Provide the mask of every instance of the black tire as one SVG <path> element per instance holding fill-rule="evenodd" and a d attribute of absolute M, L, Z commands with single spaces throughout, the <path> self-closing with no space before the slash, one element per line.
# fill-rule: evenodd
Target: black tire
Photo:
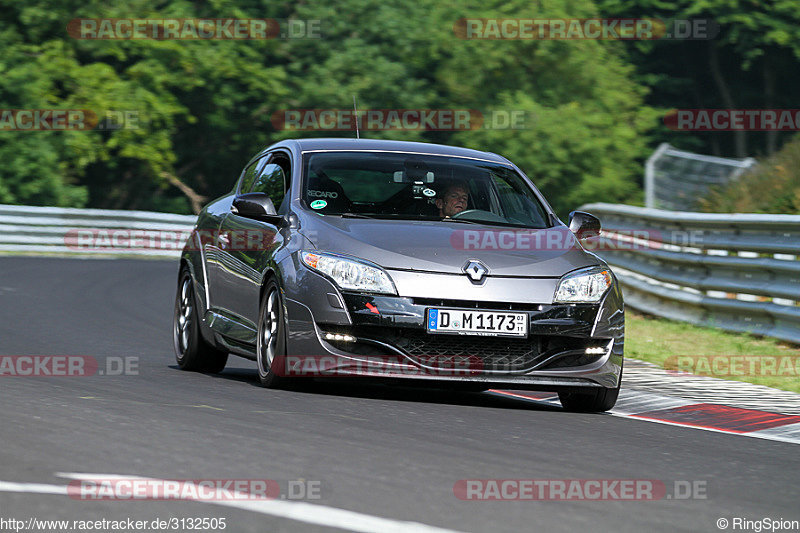
<path fill-rule="evenodd" d="M 588 393 L 576 392 L 558 392 L 559 399 L 564 409 L 575 412 L 604 412 L 613 408 L 616 403 L 619 393 L 619 387 L 615 388 L 602 388 Z"/>
<path fill-rule="evenodd" d="M 195 294 L 193 280 L 187 268 L 182 266 L 180 273 L 174 311 L 173 326 L 173 337 L 176 360 L 180 369 L 208 373 L 220 373 L 224 368 L 228 358 L 228 353 L 220 350 L 206 342 L 201 335 L 197 301 Z"/>
<path fill-rule="evenodd" d="M 613 408 L 617 401 L 621 387 L 624 364 L 624 359 L 620 366 L 620 373 L 619 382 L 616 388 L 604 388 L 587 393 L 567 392 L 559 392 L 559 399 L 564 409 L 575 412 L 604 412 Z"/>
<path fill-rule="evenodd" d="M 259 308 L 258 331 L 256 350 L 257 358 L 258 377 L 262 386 L 269 388 L 278 388 L 288 385 L 289 381 L 285 376 L 281 376 L 280 365 L 285 365 L 286 345 L 286 328 L 283 302 L 280 289 L 276 281 L 272 278 L 265 287 Z"/>

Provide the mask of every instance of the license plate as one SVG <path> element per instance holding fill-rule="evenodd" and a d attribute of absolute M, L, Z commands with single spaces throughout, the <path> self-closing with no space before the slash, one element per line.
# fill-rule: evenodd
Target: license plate
<path fill-rule="evenodd" d="M 528 335 L 528 315 L 524 313 L 496 312 L 492 311 L 479 311 L 452 309 L 434 309 L 427 309 L 427 331 L 431 333 L 450 333 L 476 335 L 501 336 L 516 336 L 523 337 Z"/>

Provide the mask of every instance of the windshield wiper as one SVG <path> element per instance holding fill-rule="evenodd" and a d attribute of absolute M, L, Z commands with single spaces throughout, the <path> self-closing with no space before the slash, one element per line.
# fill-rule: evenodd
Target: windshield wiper
<path fill-rule="evenodd" d="M 347 213 L 335 214 L 331 216 L 340 216 L 344 218 L 355 218 L 378 219 L 387 219 L 410 220 L 417 220 L 417 217 L 411 215 L 397 214 L 387 214 L 375 213 L 369 214 L 346 212 Z"/>
<path fill-rule="evenodd" d="M 514 228 L 519 229 L 534 230 L 545 229 L 545 227 L 536 227 L 522 224 L 506 222 L 492 221 L 469 219 L 460 218 L 456 219 L 452 218 L 445 218 L 440 220 L 444 222 L 465 223 L 499 227 Z"/>
<path fill-rule="evenodd" d="M 354 218 L 365 219 L 376 218 L 375 216 L 367 215 L 359 213 L 346 212 L 346 213 L 333 214 L 332 216 L 339 216 L 343 218 Z"/>
<path fill-rule="evenodd" d="M 467 219 L 457 219 L 446 217 L 447 218 L 438 219 L 443 222 L 461 223 L 470 224 L 487 225 L 491 225 L 492 223 L 484 221 L 480 221 Z"/>
<path fill-rule="evenodd" d="M 416 221 L 439 222 L 445 222 L 467 224 L 532 229 L 540 229 L 518 224 L 459 218 L 445 218 L 430 216 L 422 216 L 402 214 L 381 214 L 379 213 L 369 214 L 347 212 L 343 213 L 331 214 L 325 216 L 338 216 L 344 218 L 388 220 L 387 219 Z"/>

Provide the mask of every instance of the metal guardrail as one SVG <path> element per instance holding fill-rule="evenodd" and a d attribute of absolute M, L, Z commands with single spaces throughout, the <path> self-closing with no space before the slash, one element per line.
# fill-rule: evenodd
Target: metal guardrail
<path fill-rule="evenodd" d="M 177 258 L 196 221 L 195 215 L 179 215 L 155 212 L 22 206 L 0 204 L 0 252 L 17 253 L 42 253 L 72 255 L 126 255 Z"/>
<path fill-rule="evenodd" d="M 662 143 L 648 159 L 645 166 L 645 205 L 650 208 L 689 211 L 697 208 L 697 200 L 707 195 L 710 188 L 725 185 L 756 165 L 756 160 L 752 158 L 740 160 L 704 155 L 675 149 L 666 143 Z"/>
<path fill-rule="evenodd" d="M 611 265 L 623 287 L 627 306 L 655 315 L 735 331 L 751 332 L 800 344 L 800 215 L 712 214 L 669 211 L 610 204 L 589 204 L 580 208 L 599 216 L 603 224 L 603 238 L 588 241 L 587 245 Z M 192 229 L 197 217 L 142 211 L 124 211 L 0 205 L 0 252 L 90 255 L 127 255 L 177 258 Z"/>
<path fill-rule="evenodd" d="M 623 287 L 626 305 L 654 315 L 741 332 L 750 332 L 800 344 L 800 215 L 711 214 L 671 211 L 599 203 L 584 205 L 581 209 L 600 217 L 603 227 L 602 238 L 590 241 L 588 246 L 611 265 Z"/>

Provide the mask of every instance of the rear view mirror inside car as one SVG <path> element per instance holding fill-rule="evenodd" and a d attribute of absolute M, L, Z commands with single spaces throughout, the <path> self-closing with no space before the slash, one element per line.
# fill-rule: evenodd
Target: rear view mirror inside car
<path fill-rule="evenodd" d="M 419 177 L 411 175 L 406 171 L 395 171 L 393 175 L 393 181 L 396 183 L 409 183 L 419 181 L 426 183 L 434 183 L 435 177 L 433 172 L 429 171 Z"/>

